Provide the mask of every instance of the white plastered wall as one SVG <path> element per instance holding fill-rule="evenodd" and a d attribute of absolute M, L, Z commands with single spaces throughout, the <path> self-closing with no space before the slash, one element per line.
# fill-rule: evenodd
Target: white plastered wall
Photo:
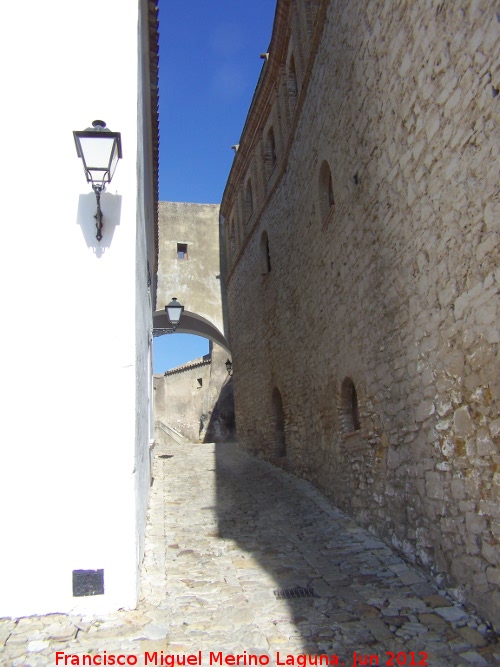
<path fill-rule="evenodd" d="M 136 381 L 137 369 L 136 290 L 138 74 L 138 0 L 49 0 L 45 2 L 10 3 L 1 8 L 0 53 L 4 67 L 2 117 L 2 165 L 4 238 L 0 270 L 3 289 L 2 312 L 1 378 L 3 414 L 0 424 L 0 499 L 2 511 L 2 548 L 0 552 L 0 617 L 72 610 L 102 611 L 136 605 L 138 569 L 137 526 L 144 518 L 138 515 L 135 475 L 145 473 L 136 470 L 136 434 L 148 429 L 136 428 Z M 111 130 L 122 133 L 123 157 L 102 200 L 104 236 L 100 243 L 95 240 L 95 199 L 76 154 L 72 132 L 88 127 L 94 119 L 103 119 Z M 105 595 L 73 598 L 72 571 L 104 569 Z M 148 324 L 145 320 L 138 329 L 146 331 Z"/>

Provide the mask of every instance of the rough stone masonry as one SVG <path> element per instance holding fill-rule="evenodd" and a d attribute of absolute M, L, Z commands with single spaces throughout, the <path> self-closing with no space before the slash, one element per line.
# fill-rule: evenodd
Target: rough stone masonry
<path fill-rule="evenodd" d="M 226 234 L 229 267 L 227 283 L 238 437 L 243 446 L 310 480 L 352 516 L 479 609 L 500 627 L 500 479 L 499 281 L 500 8 L 494 0 L 440 1 L 279 0 L 269 51 L 245 125 L 221 205 Z"/>

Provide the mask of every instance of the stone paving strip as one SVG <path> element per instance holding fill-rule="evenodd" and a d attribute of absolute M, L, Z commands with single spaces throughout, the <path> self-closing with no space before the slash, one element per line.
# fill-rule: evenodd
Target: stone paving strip
<path fill-rule="evenodd" d="M 492 630 L 476 614 L 460 605 L 416 569 L 409 566 L 386 545 L 339 511 L 308 483 L 241 452 L 235 444 L 179 445 L 171 441 L 156 448 L 142 581 L 142 598 L 137 609 L 92 618 L 59 614 L 16 619 L 0 619 L 0 665 L 11 667 L 56 665 L 56 651 L 65 656 L 58 664 L 114 664 L 161 665 L 189 664 L 208 665 L 376 665 L 445 667 L 500 664 L 500 647 Z"/>

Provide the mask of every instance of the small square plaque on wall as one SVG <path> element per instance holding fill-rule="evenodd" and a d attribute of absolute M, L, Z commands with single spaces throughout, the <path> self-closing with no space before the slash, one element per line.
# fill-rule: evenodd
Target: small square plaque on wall
<path fill-rule="evenodd" d="M 99 595 L 104 595 L 104 572 L 103 568 L 98 570 L 73 570 L 73 597 L 79 597 Z"/>

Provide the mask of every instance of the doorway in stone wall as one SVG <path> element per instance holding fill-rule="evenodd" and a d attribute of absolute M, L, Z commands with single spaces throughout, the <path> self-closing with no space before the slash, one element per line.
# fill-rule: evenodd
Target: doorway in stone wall
<path fill-rule="evenodd" d="M 285 457 L 287 453 L 286 448 L 286 439 L 285 435 L 283 403 L 281 395 L 278 389 L 274 388 L 272 396 L 272 402 L 274 425 L 274 457 L 281 458 Z"/>

